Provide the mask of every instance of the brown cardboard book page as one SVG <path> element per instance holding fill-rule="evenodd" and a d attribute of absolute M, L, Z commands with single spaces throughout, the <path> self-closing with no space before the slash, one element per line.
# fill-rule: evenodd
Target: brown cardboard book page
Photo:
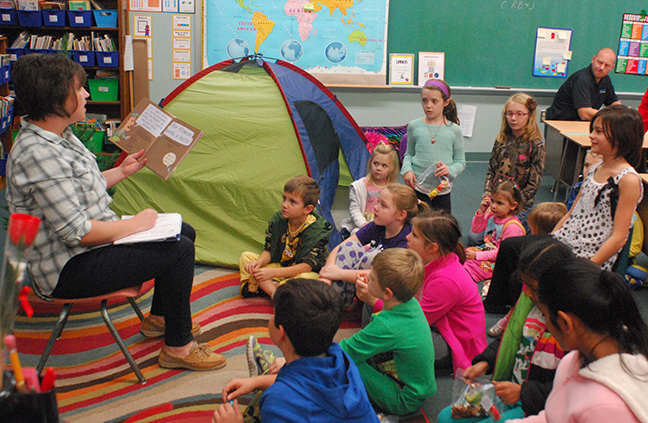
<path fill-rule="evenodd" d="M 176 118 L 172 115 L 145 98 L 141 100 L 109 140 L 128 153 L 133 154 L 144 148 L 145 152 L 142 159 L 147 158 L 146 166 L 165 180 L 167 180 L 179 164 L 203 135 L 202 131 Z"/>

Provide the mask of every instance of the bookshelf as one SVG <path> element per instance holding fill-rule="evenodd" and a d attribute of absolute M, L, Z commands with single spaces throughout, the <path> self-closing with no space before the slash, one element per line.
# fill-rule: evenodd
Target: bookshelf
<path fill-rule="evenodd" d="M 2 145 L 2 150 L 5 152 L 9 152 L 13 144 L 12 133 L 11 128 L 7 128 L 0 136 L 0 142 Z M 5 54 L 7 46 L 7 37 L 3 36 L 0 36 L 0 54 Z M 6 82 L 0 85 L 0 96 L 5 96 L 9 95 L 9 82 Z"/>
<path fill-rule="evenodd" d="M 70 26 L 68 21 L 67 26 L 43 26 L 31 27 L 15 25 L 3 25 L 0 21 L 0 34 L 5 35 L 5 42 L 0 42 L 0 51 L 2 51 L 2 43 L 4 43 L 4 48 L 11 45 L 21 32 L 26 31 L 33 35 L 51 35 L 58 38 L 67 33 L 72 33 L 79 36 L 95 34 L 108 34 L 115 42 L 119 55 L 119 64 L 113 67 L 99 66 L 92 66 L 84 67 L 89 80 L 95 78 L 97 72 L 106 71 L 112 71 L 118 73 L 119 85 L 117 101 L 98 101 L 88 100 L 86 108 L 88 113 L 106 114 L 108 118 L 125 118 L 130 112 L 132 107 L 130 99 L 131 72 L 126 72 L 123 67 L 125 46 L 124 41 L 125 36 L 128 32 L 128 14 L 126 0 L 113 0 L 111 5 L 110 0 L 106 2 L 105 9 L 115 9 L 115 3 L 118 14 L 116 27 L 102 27 L 92 26 L 88 27 Z M 14 115 L 21 115 L 20 105 L 16 103 Z M 8 86 L 3 88 L 8 91 Z M 0 94 L 3 92 L 0 86 Z M 101 5 L 105 2 L 99 1 Z"/>

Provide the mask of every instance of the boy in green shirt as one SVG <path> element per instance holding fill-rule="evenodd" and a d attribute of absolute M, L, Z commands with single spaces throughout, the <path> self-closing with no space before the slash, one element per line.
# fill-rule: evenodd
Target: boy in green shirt
<path fill-rule="evenodd" d="M 320 195 L 320 189 L 316 181 L 304 174 L 292 178 L 285 184 L 281 210 L 275 213 L 268 226 L 263 252 L 259 255 L 251 252 L 242 252 L 239 261 L 239 267 L 241 278 L 241 295 L 246 298 L 261 296 L 272 296 L 278 284 L 295 277 L 310 279 L 318 279 L 318 273 L 326 260 L 329 235 L 332 230 L 332 225 L 314 210 Z"/>
<path fill-rule="evenodd" d="M 399 248 L 385 250 L 376 256 L 371 272 L 366 275 L 366 283 L 359 279 L 357 286 L 359 298 L 364 301 L 372 296 L 384 301 L 384 310 L 373 315 L 370 324 L 353 336 L 340 342 L 342 348 L 357 365 L 371 401 L 388 414 L 404 415 L 412 412 L 421 406 L 424 400 L 436 392 L 434 365 L 434 349 L 429 325 L 421 308 L 414 296 L 420 289 L 424 281 L 424 268 L 422 260 L 413 250 Z"/>

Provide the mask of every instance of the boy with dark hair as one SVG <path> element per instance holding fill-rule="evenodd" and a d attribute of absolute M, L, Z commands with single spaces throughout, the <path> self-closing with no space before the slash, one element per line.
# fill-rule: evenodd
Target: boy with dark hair
<path fill-rule="evenodd" d="M 274 295 L 274 313 L 268 324 L 270 337 L 283 353 L 286 363 L 277 374 L 262 375 L 247 379 L 232 379 L 223 390 L 223 404 L 214 412 L 213 423 L 243 422 L 243 414 L 235 398 L 249 393 L 256 389 L 265 390 L 259 402 L 262 423 L 285 422 L 331 422 L 378 423 L 377 416 L 370 404 L 358 370 L 350 359 L 333 340 L 341 322 L 344 310 L 339 296 L 334 288 L 323 283 L 299 278 L 293 279 L 278 287 Z"/>
<path fill-rule="evenodd" d="M 297 277 L 312 279 L 319 279 L 317 274 L 326 261 L 326 246 L 333 226 L 314 210 L 319 199 L 320 189 L 316 181 L 309 177 L 301 175 L 292 178 L 285 184 L 281 210 L 275 213 L 270 222 L 266 234 L 264 250 L 260 255 L 250 252 L 242 253 L 239 260 L 239 268 L 241 276 L 241 295 L 246 298 L 269 295 L 271 298 L 276 288 L 276 283 L 280 283 L 290 278 Z"/>
<path fill-rule="evenodd" d="M 351 337 L 340 342 L 340 346 L 353 360 L 357 365 L 371 401 L 388 414 L 404 415 L 412 412 L 419 408 L 425 399 L 436 392 L 434 365 L 434 348 L 429 325 L 419 303 L 414 297 L 423 285 L 425 274 L 422 258 L 415 252 L 409 249 L 396 248 L 383 251 L 375 257 L 371 271 L 366 277 L 367 281 L 358 280 L 358 297 L 366 302 L 379 299 L 384 302 L 383 311 L 373 315 L 370 324 Z"/>

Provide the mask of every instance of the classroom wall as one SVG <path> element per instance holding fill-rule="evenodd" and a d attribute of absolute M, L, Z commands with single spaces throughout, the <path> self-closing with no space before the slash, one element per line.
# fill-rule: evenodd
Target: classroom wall
<path fill-rule="evenodd" d="M 340 100 L 360 126 L 398 126 L 406 124 L 416 118 L 423 116 L 420 104 L 420 89 L 415 87 L 398 87 L 389 89 L 331 88 L 331 90 Z M 465 144 L 469 159 L 483 159 L 491 150 L 501 124 L 501 111 L 508 97 L 519 90 L 515 89 L 507 90 L 484 89 L 453 87 L 453 97 L 458 104 L 472 105 L 477 107 L 473 136 L 466 139 Z M 149 13 L 153 18 L 153 48 L 154 80 L 150 82 L 151 101 L 158 102 L 184 81 L 172 79 L 172 36 L 171 32 L 172 14 L 162 13 Z M 193 49 L 192 54 L 192 73 L 201 71 L 202 0 L 197 0 L 192 22 Z M 538 103 L 540 110 L 546 109 L 551 103 L 556 90 L 524 90 L 533 96 Z M 633 107 L 638 107 L 643 93 L 618 93 L 622 102 Z M 590 64 L 590 57 L 579 62 L 575 60 L 570 64 L 570 74 Z M 645 83 L 648 88 L 648 77 L 635 76 L 634 78 L 645 79 Z M 614 83 L 615 76 L 612 72 L 611 77 Z M 140 12 L 131 12 L 131 26 L 132 15 Z M 475 72 L 472 68 L 465 72 Z"/>

